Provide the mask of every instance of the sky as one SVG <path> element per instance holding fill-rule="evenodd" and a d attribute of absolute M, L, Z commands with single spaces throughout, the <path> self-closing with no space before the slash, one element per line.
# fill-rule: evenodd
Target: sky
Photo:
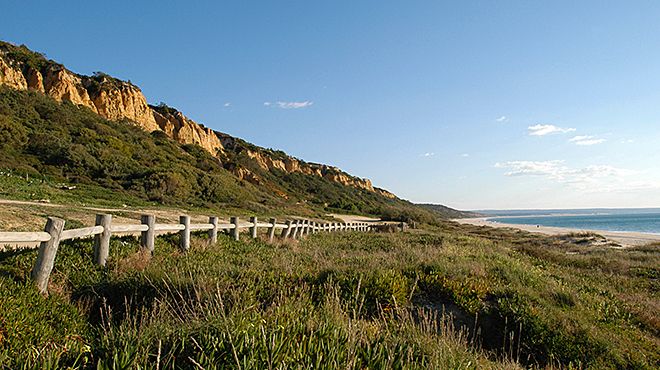
<path fill-rule="evenodd" d="M 439 203 L 462 209 L 627 207 L 660 207 L 660 1 L 317 1 L 103 1 L 4 1 L 0 38 L 41 52 L 78 73 L 104 72 L 139 85 L 150 103 L 167 102 L 201 124 L 265 147 L 279 149 L 306 161 L 333 164 L 413 202 Z"/>

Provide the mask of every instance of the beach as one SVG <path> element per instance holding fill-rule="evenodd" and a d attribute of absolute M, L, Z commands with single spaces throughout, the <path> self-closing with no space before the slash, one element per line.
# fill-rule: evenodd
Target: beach
<path fill-rule="evenodd" d="M 453 221 L 463 224 L 467 224 L 479 226 L 486 226 L 498 228 L 513 228 L 530 232 L 548 235 L 560 235 L 579 232 L 590 232 L 598 234 L 614 242 L 626 247 L 638 246 L 656 242 L 660 242 L 660 235 L 635 232 L 624 232 L 596 230 L 541 226 L 524 224 L 517 224 L 501 223 L 489 221 L 497 217 L 490 217 L 488 218 L 474 218 L 454 219 Z"/>

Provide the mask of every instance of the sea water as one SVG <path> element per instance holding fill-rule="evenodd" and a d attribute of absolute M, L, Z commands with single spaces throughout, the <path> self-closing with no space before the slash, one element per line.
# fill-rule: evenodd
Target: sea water
<path fill-rule="evenodd" d="M 660 234 L 660 212 L 644 213 L 626 213 L 616 212 L 605 214 L 584 214 L 572 215 L 568 214 L 556 215 L 522 215 L 513 217 L 509 216 L 503 216 L 491 218 L 487 220 L 501 223 L 537 225 L 553 227 L 560 227 L 578 229 L 614 231 L 639 232 L 646 233 Z"/>

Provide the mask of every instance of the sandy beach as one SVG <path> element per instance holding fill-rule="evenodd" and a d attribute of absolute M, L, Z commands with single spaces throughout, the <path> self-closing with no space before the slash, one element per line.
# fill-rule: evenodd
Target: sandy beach
<path fill-rule="evenodd" d="M 622 232 L 595 230 L 578 229 L 542 226 L 519 224 L 500 223 L 488 220 L 492 218 L 476 218 L 454 219 L 453 221 L 464 224 L 469 224 L 479 226 L 486 226 L 498 228 L 513 228 L 535 233 L 550 235 L 559 235 L 577 232 L 592 232 L 603 236 L 606 238 L 623 246 L 638 246 L 660 241 L 660 235 L 635 232 Z"/>

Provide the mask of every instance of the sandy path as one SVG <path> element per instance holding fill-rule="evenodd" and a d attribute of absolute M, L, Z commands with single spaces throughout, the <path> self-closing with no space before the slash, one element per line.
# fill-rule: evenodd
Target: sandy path
<path fill-rule="evenodd" d="M 591 232 L 601 235 L 610 240 L 624 246 L 636 246 L 643 245 L 655 242 L 660 242 L 660 235 L 634 232 L 620 232 L 596 230 L 578 229 L 556 227 L 540 226 L 533 225 L 500 223 L 486 220 L 486 218 L 468 218 L 464 219 L 454 219 L 453 221 L 464 224 L 469 224 L 479 226 L 486 226 L 498 228 L 513 228 L 535 233 L 550 235 L 561 235 L 576 232 Z"/>

